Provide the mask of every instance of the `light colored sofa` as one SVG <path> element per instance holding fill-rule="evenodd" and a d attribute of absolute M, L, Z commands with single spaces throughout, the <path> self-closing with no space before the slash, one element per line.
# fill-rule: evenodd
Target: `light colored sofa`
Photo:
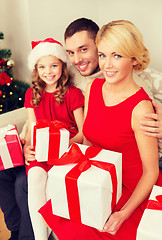
<path fill-rule="evenodd" d="M 20 134 L 26 121 L 27 117 L 27 113 L 25 107 L 21 108 L 20 108 L 6 113 L 0 114 L 0 128 L 7 126 L 9 124 L 16 125 L 19 133 Z"/>
<path fill-rule="evenodd" d="M 7 126 L 8 124 L 12 124 L 17 126 L 18 131 L 20 134 L 26 121 L 27 117 L 26 109 L 23 107 L 24 108 L 17 109 L 6 113 L 0 114 L 0 128 Z M 4 217 L 2 212 L 0 208 L 0 239 L 3 240 L 9 239 L 10 235 L 10 233 L 6 226 L 4 221 Z"/>
<path fill-rule="evenodd" d="M 21 138 L 23 138 L 25 133 L 25 129 L 26 123 L 25 125 L 27 118 L 27 112 L 25 107 L 18 109 L 6 113 L 0 114 L 0 128 L 7 126 L 9 124 L 16 125 L 19 133 Z M 4 222 L 3 218 L 3 214 L 0 208 L 0 240 L 6 240 L 10 234 L 10 233 L 7 229 Z M 49 239 L 52 240 L 57 240 L 57 238 L 54 233 L 52 233 Z"/>

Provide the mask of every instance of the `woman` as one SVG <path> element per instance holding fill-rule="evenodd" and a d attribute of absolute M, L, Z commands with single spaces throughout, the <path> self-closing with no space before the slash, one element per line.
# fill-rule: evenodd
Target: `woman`
<path fill-rule="evenodd" d="M 138 71 L 144 70 L 148 65 L 150 61 L 149 53 L 144 45 L 142 36 L 138 29 L 130 22 L 122 20 L 111 22 L 101 28 L 97 34 L 96 43 L 98 48 L 99 62 L 100 68 L 104 75 L 105 79 L 96 79 L 87 86 L 85 98 L 85 120 L 83 128 L 83 133 L 85 137 L 84 144 L 89 145 L 98 146 L 102 148 L 122 153 L 123 162 L 122 169 L 123 185 L 121 197 L 101 232 L 93 228 L 54 216 L 50 214 L 50 202 L 40 210 L 46 222 L 53 230 L 56 234 L 59 240 L 86 239 L 100 240 L 101 239 L 107 240 L 112 239 L 119 240 L 135 240 L 137 228 L 144 210 L 149 195 L 153 186 L 157 181 L 159 173 L 158 164 L 158 147 L 156 139 L 145 135 L 140 128 L 140 122 L 146 118 L 144 116 L 146 112 L 154 113 L 151 100 L 144 90 L 133 82 L 133 70 Z M 44 211 L 48 209 L 48 216 Z"/>

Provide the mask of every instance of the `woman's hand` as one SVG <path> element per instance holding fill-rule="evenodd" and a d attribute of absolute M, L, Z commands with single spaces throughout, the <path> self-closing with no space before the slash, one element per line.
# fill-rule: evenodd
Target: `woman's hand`
<path fill-rule="evenodd" d="M 23 151 L 24 150 L 25 164 L 27 165 L 31 164 L 28 162 L 36 160 L 35 157 L 34 147 L 30 145 L 24 145 Z"/>
<path fill-rule="evenodd" d="M 124 215 L 124 211 L 120 210 L 122 211 L 115 212 L 111 214 L 108 220 L 105 224 L 103 228 L 102 232 L 107 232 L 113 235 L 115 235 L 117 231 L 118 231 L 122 224 L 127 218 L 125 214 Z"/>

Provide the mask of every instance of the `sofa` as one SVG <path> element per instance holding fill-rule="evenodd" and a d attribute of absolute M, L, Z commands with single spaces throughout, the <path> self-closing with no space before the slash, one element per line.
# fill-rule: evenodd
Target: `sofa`
<path fill-rule="evenodd" d="M 25 107 L 23 107 L 6 113 L 1 114 L 0 117 L 0 128 L 1 128 L 9 124 L 11 124 L 16 125 L 19 133 L 21 133 L 22 130 L 27 118 L 27 113 Z"/>
<path fill-rule="evenodd" d="M 21 133 L 22 130 L 27 118 L 26 110 L 23 106 L 23 108 L 18 109 L 5 113 L 1 114 L 0 117 L 0 128 L 7 126 L 5 125 L 11 124 L 16 125 L 19 133 Z M 10 238 L 10 232 L 7 228 L 4 220 L 4 216 L 2 211 L 0 208 L 0 240 L 6 240 Z"/>
<path fill-rule="evenodd" d="M 26 123 L 25 125 L 27 118 L 27 112 L 25 108 L 26 107 L 23 107 L 6 113 L 1 114 L 0 117 L 0 128 L 7 126 L 9 124 L 16 125 L 21 138 L 22 138 L 25 136 L 26 128 Z M 10 235 L 10 231 L 7 228 L 4 220 L 4 216 L 2 211 L 0 208 L 0 240 L 5 240 L 9 239 Z M 56 240 L 57 238 L 54 233 L 52 233 L 49 239 L 52 240 Z"/>

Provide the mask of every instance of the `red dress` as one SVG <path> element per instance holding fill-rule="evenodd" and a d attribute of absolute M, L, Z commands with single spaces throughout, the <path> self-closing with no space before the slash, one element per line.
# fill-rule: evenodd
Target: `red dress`
<path fill-rule="evenodd" d="M 113 211 L 118 211 L 124 205 L 131 195 L 139 180 L 142 174 L 142 163 L 133 131 L 131 127 L 131 117 L 134 107 L 141 101 L 145 99 L 150 100 L 149 96 L 145 92 L 142 88 L 133 95 L 122 102 L 114 106 L 105 106 L 102 94 L 102 87 L 105 80 L 103 79 L 95 79 L 91 86 L 88 109 L 87 116 L 84 123 L 83 132 L 86 138 L 96 146 L 106 149 L 122 153 L 122 181 L 123 185 L 122 192 L 122 196 Z M 60 240 L 101 240 L 99 239 L 108 240 L 112 239 L 117 240 L 136 240 L 136 231 L 144 209 L 146 205 L 147 198 L 133 213 L 122 225 L 118 231 L 114 236 L 110 234 L 101 232 L 93 228 L 80 224 L 52 215 L 51 210 L 51 203 L 50 201 L 40 209 L 40 212 L 49 226 L 50 226 Z"/>
<path fill-rule="evenodd" d="M 42 120 L 49 120 L 51 121 L 58 120 L 65 123 L 68 127 L 68 129 L 70 133 L 70 138 L 71 138 L 77 134 L 78 130 L 77 129 L 77 125 L 74 116 L 73 111 L 79 108 L 84 106 L 84 97 L 80 89 L 70 85 L 68 90 L 66 94 L 64 96 L 64 102 L 60 104 L 59 105 L 54 96 L 54 92 L 50 93 L 48 92 L 44 92 L 41 96 L 41 101 L 38 107 L 34 107 L 32 104 L 32 88 L 28 89 L 25 95 L 25 101 L 24 106 L 27 108 L 33 108 L 36 118 L 37 121 Z M 46 164 L 48 163 L 39 163 L 36 161 L 32 161 L 28 167 L 26 164 L 26 168 L 27 172 L 31 167 L 35 166 L 39 166 L 43 168 L 47 171 L 53 166 Z"/>

